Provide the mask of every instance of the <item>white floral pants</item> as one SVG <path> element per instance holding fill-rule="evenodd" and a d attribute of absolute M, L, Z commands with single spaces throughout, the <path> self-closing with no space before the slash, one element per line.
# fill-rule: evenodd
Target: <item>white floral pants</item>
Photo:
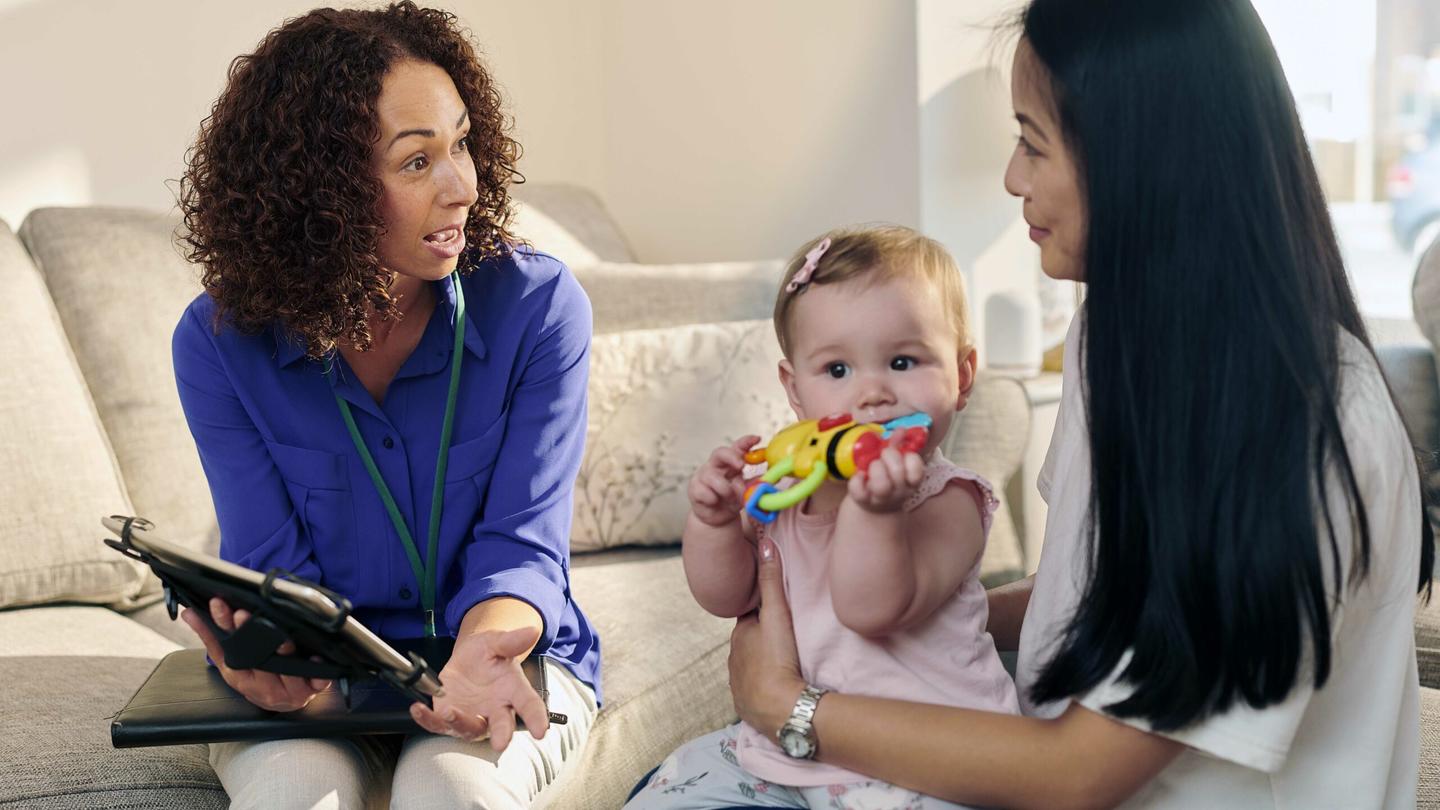
<path fill-rule="evenodd" d="M 957 810 L 960 806 L 879 781 L 868 781 L 816 787 L 792 787 L 773 784 L 749 774 L 741 767 L 735 753 L 737 724 L 684 744 L 664 760 L 648 781 L 625 806 L 626 810 L 716 810 L 720 808 L 811 808 L 827 810 Z"/>

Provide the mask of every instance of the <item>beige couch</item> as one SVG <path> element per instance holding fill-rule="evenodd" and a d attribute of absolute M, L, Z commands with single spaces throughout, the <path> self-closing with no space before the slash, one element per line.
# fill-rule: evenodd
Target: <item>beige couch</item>
<path fill-rule="evenodd" d="M 1440 241 L 1423 257 L 1415 275 L 1413 289 L 1413 323 L 1375 325 L 1380 359 L 1390 384 L 1400 402 L 1414 442 L 1426 465 L 1425 484 L 1429 497 L 1431 525 L 1440 533 L 1440 357 L 1435 348 L 1440 345 Z M 1422 689 L 1422 742 L 1421 779 L 1416 806 L 1440 809 L 1440 690 Z M 1422 685 L 1440 688 L 1440 582 L 1437 582 L 1435 599 L 1418 613 L 1416 627 L 1417 654 Z"/>
<path fill-rule="evenodd" d="M 108 743 L 109 721 L 162 655 L 195 641 L 156 604 L 157 584 L 144 571 L 101 545 L 100 515 L 126 513 L 146 515 L 171 539 L 212 552 L 219 542 L 207 489 L 174 391 L 169 350 L 171 329 L 198 288 L 197 275 L 172 246 L 174 219 L 134 210 L 89 208 L 36 210 L 15 234 L 0 222 L 0 425 L 0 685 L 0 807 L 225 807 L 226 800 L 200 745 L 116 751 Z M 541 801 L 556 808 L 614 808 L 636 779 L 676 744 L 733 719 L 724 673 L 729 623 L 703 614 L 685 589 L 675 542 L 684 505 L 681 483 L 703 450 L 725 436 L 779 427 L 786 414 L 773 377 L 776 352 L 766 319 L 779 269 L 774 262 L 659 267 L 639 264 L 595 197 L 572 187 L 521 188 L 520 233 L 571 265 L 591 296 L 595 312 L 589 443 L 576 498 L 572 589 L 602 637 L 606 704 L 581 761 Z M 948 442 L 949 456 L 1004 484 L 1018 469 L 1029 424 L 1028 403 L 1018 382 L 984 376 Z M 992 582 L 1012 576 L 1023 567 L 1012 520 L 1001 515 L 983 568 Z"/>

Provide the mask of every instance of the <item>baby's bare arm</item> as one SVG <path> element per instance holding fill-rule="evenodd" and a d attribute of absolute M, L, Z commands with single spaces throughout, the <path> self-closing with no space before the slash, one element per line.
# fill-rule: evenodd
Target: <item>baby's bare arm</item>
<path fill-rule="evenodd" d="M 969 482 L 954 482 L 910 512 L 875 513 L 864 509 L 848 498 L 842 505 L 831 545 L 830 582 L 834 608 L 841 623 L 865 636 L 882 636 L 921 623 L 960 588 L 984 549 L 984 532 L 979 505 Z"/>
<path fill-rule="evenodd" d="M 732 618 L 750 612 L 758 603 L 754 538 L 741 519 L 745 486 L 741 476 L 745 462 L 744 456 L 759 440 L 760 436 L 748 435 L 716 449 L 692 477 L 686 490 L 691 506 L 682 536 L 682 557 L 688 583 L 695 598 L 704 609 L 718 616 Z"/>
<path fill-rule="evenodd" d="M 723 526 L 713 526 L 702 521 L 691 511 L 682 538 L 682 558 L 688 584 L 698 603 L 711 614 L 726 618 L 738 617 L 750 612 L 758 605 L 754 538 L 747 537 L 740 517 Z"/>

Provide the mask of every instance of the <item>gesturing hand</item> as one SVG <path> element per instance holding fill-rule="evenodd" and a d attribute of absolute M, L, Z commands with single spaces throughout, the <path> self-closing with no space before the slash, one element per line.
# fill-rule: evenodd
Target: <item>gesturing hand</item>
<path fill-rule="evenodd" d="M 286 712 L 301 709 L 318 693 L 329 687 L 330 681 L 323 679 L 307 679 L 290 675 L 281 675 L 257 669 L 232 669 L 225 664 L 224 653 L 219 641 L 200 616 L 187 608 L 181 615 L 181 619 L 192 628 L 204 645 L 208 655 L 227 684 L 253 704 L 263 709 L 276 712 Z M 212 598 L 208 604 L 212 618 L 219 627 L 229 634 L 248 621 L 250 613 L 243 610 L 233 610 L 226 602 L 218 598 Z M 282 655 L 292 654 L 296 647 L 288 639 L 276 649 Z"/>
<path fill-rule="evenodd" d="M 477 741 L 489 735 L 492 747 L 498 752 L 507 747 L 515 731 L 517 713 L 535 738 L 543 738 L 548 728 L 547 711 L 543 701 L 530 684 L 522 670 L 522 660 L 538 639 L 539 628 L 520 628 L 508 631 L 491 630 L 465 635 L 458 639 L 451 657 L 440 673 L 444 695 L 435 699 L 433 710 L 418 702 L 411 705 L 411 715 L 421 727 L 431 732 Z"/>
<path fill-rule="evenodd" d="M 687 491 L 693 513 L 701 522 L 713 527 L 724 527 L 737 520 L 743 507 L 744 485 L 741 474 L 745 465 L 744 454 L 761 439 L 756 435 L 745 435 L 731 444 L 717 448 L 691 478 Z"/>
<path fill-rule="evenodd" d="M 924 479 L 925 463 L 920 454 L 913 452 L 902 452 L 893 447 L 886 447 L 878 458 L 872 461 L 865 472 L 858 472 L 851 477 L 847 489 L 848 496 L 861 508 L 874 513 L 891 513 L 899 510 Z"/>

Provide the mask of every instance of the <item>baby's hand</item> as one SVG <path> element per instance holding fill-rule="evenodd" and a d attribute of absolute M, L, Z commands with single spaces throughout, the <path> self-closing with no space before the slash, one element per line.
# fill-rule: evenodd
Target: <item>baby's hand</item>
<path fill-rule="evenodd" d="M 729 445 L 718 447 L 691 478 L 687 491 L 693 513 L 701 522 L 714 527 L 724 527 L 737 520 L 743 507 L 744 485 L 742 478 L 745 453 L 761 440 L 757 435 L 746 435 Z"/>
<path fill-rule="evenodd" d="M 861 508 L 873 513 L 892 513 L 898 511 L 923 480 L 925 464 L 921 456 L 915 452 L 901 452 L 893 447 L 886 447 L 878 458 L 871 462 L 866 471 L 856 473 L 850 479 L 847 490 L 849 497 Z"/>

